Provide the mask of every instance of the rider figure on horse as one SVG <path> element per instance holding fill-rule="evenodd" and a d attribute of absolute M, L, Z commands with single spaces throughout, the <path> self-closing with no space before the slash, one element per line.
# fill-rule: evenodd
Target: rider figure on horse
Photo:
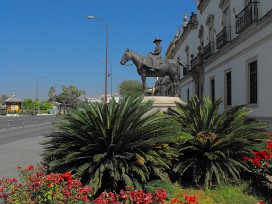
<path fill-rule="evenodd" d="M 162 40 L 157 38 L 155 38 L 153 42 L 154 43 L 156 44 L 156 48 L 155 46 L 154 52 L 150 52 L 145 58 L 143 64 L 148 67 L 153 71 L 161 69 L 160 68 L 160 64 L 162 60 L 161 52 L 162 50 L 162 46 L 160 44 Z"/>

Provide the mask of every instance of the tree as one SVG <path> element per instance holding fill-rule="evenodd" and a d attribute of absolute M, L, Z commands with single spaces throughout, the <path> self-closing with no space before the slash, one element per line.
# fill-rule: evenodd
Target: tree
<path fill-rule="evenodd" d="M 52 109 L 52 104 L 50 102 L 44 101 L 42 102 L 41 103 L 40 108 L 41 110 L 45 110 Z"/>
<path fill-rule="evenodd" d="M 24 99 L 22 104 L 22 108 L 26 110 L 30 110 L 35 108 L 34 104 L 34 100 L 33 102 L 32 99 L 27 98 L 25 99 Z"/>
<path fill-rule="evenodd" d="M 75 87 L 76 86 L 71 85 L 68 87 L 64 85 L 62 87 L 62 91 L 60 94 L 56 94 L 56 90 L 55 87 L 50 87 L 48 94 L 49 98 L 48 102 L 49 101 L 55 101 L 72 107 L 76 107 L 78 103 L 79 102 L 78 97 L 86 93 L 84 90 L 80 90 Z"/>
<path fill-rule="evenodd" d="M 251 111 L 243 105 L 235 106 L 227 110 L 219 115 L 219 107 L 223 99 L 218 99 L 213 102 L 207 96 L 200 100 L 196 97 L 192 97 L 189 101 L 187 105 L 177 102 L 176 109 L 169 108 L 169 112 L 175 120 L 179 122 L 183 131 L 187 132 L 191 138 L 184 143 L 180 143 L 178 147 L 181 155 L 173 170 L 176 172 L 181 179 L 187 176 L 187 180 L 193 181 L 197 184 L 203 184 L 207 187 L 212 187 L 214 183 L 221 184 L 220 183 L 234 180 L 239 181 L 241 171 L 245 170 L 249 170 L 243 160 L 243 156 L 250 155 L 252 146 L 260 139 L 265 137 L 264 132 L 266 132 L 266 125 L 257 121 L 247 117 Z"/>
<path fill-rule="evenodd" d="M 56 87 L 52 86 L 51 86 L 48 93 L 49 100 L 53 98 L 55 96 L 56 92 Z"/>
<path fill-rule="evenodd" d="M 39 100 L 35 99 L 33 102 L 35 110 L 38 110 L 40 105 Z"/>
<path fill-rule="evenodd" d="M 91 184 L 94 193 L 100 193 L 105 190 L 109 191 L 118 190 L 128 184 L 133 189 L 142 189 L 144 183 L 155 178 L 167 180 L 169 176 L 165 173 L 165 169 L 170 169 L 171 165 L 171 158 L 177 155 L 176 150 L 170 147 L 169 143 L 176 143 L 178 139 L 175 124 L 178 124 L 168 116 L 154 112 L 147 113 L 152 107 L 151 101 L 141 105 L 142 98 L 125 98 L 117 102 L 113 99 L 108 103 L 84 103 L 79 109 L 70 109 L 69 114 L 60 116 L 56 124 L 59 130 L 51 133 L 48 137 L 50 139 L 44 143 L 45 150 L 43 153 L 43 160 L 53 172 L 72 172 L 73 176 L 80 179 L 83 184 Z"/>
<path fill-rule="evenodd" d="M 121 96 L 131 96 L 135 97 L 136 96 L 140 96 L 142 93 L 142 85 L 139 81 L 133 80 L 126 80 L 122 82 L 119 86 L 119 92 Z"/>
<path fill-rule="evenodd" d="M 0 105 L 2 105 L 7 98 L 8 100 L 8 96 L 6 95 L 2 95 L 0 98 Z"/>

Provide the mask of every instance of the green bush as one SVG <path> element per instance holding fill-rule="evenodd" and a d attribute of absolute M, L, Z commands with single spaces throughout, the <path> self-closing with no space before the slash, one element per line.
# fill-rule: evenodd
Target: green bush
<path fill-rule="evenodd" d="M 6 110 L 4 109 L 0 109 L 0 115 L 6 115 Z"/>
<path fill-rule="evenodd" d="M 178 175 L 180 182 L 184 177 L 188 181 L 192 181 L 198 185 L 204 185 L 209 188 L 216 184 L 220 185 L 225 182 L 239 181 L 241 172 L 245 170 L 250 171 L 243 160 L 243 156 L 248 156 L 251 152 L 250 148 L 261 138 L 265 138 L 264 133 L 266 129 L 266 125 L 255 120 L 249 119 L 247 116 L 251 111 L 243 105 L 235 106 L 227 110 L 219 115 L 219 107 L 223 99 L 216 99 L 213 103 L 207 96 L 200 100 L 196 97 L 192 97 L 187 105 L 177 103 L 176 109 L 169 108 L 169 113 L 174 119 L 180 123 L 182 130 L 190 134 L 190 139 L 184 143 L 180 143 L 178 147 L 180 154 L 179 160 L 175 165 L 173 171 Z"/>
<path fill-rule="evenodd" d="M 44 162 L 49 165 L 50 170 L 54 172 L 62 172 L 69 171 L 84 184 L 91 184 L 94 193 L 105 191 L 121 190 L 125 185 L 129 185 L 133 189 L 140 189 L 144 183 L 154 179 L 168 180 L 168 176 L 166 170 L 171 168 L 171 159 L 177 155 L 176 150 L 169 145 L 169 143 L 176 143 L 178 139 L 177 134 L 176 122 L 171 117 L 153 112 L 146 114 L 152 107 L 151 101 L 141 105 L 142 98 L 124 98 L 117 103 L 114 99 L 107 103 L 98 103 L 84 104 L 77 109 L 69 109 L 68 114 L 60 116 L 56 124 L 59 130 L 52 133 L 48 136 L 49 140 L 44 143 L 45 149 L 43 156 Z"/>

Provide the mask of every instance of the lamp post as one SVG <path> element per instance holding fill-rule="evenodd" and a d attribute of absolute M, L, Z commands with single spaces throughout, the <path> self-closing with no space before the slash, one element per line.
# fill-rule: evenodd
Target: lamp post
<path fill-rule="evenodd" d="M 39 80 L 43 78 L 48 78 L 45 76 L 41 76 L 43 77 L 39 77 L 37 80 L 36 85 L 36 100 L 38 100 L 38 86 Z"/>
<path fill-rule="evenodd" d="M 105 26 L 106 30 L 106 56 L 105 71 L 105 99 L 104 97 L 106 104 L 107 102 L 107 86 L 108 70 L 108 28 L 106 22 L 102 19 L 98 17 L 94 16 L 87 16 L 87 19 L 92 20 L 92 19 L 96 19 L 100 21 L 102 21 Z"/>
<path fill-rule="evenodd" d="M 112 70 L 112 66 L 109 62 L 108 64 L 109 64 L 111 68 L 110 73 L 107 74 L 107 77 L 111 77 L 111 99 L 112 97 L 112 79 L 113 75 Z M 105 63 L 105 61 L 101 61 L 101 63 Z"/>

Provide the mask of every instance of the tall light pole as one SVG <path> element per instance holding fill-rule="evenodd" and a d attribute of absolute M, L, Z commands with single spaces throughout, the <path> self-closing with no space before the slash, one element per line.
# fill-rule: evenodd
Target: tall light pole
<path fill-rule="evenodd" d="M 98 17 L 92 16 L 87 16 L 87 19 L 92 20 L 92 19 L 96 19 L 102 21 L 105 26 L 106 30 L 106 56 L 105 71 L 105 99 L 104 97 L 106 104 L 107 102 L 107 86 L 108 70 L 108 28 L 106 22 L 102 19 Z"/>
<path fill-rule="evenodd" d="M 48 78 L 45 76 L 41 76 L 43 77 L 39 77 L 37 80 L 36 85 L 36 100 L 38 100 L 38 86 L 39 80 L 43 78 Z"/>
<path fill-rule="evenodd" d="M 109 62 L 108 64 L 109 64 L 111 68 L 110 73 L 108 73 L 107 77 L 111 77 L 111 99 L 112 97 L 112 79 L 113 75 L 112 70 L 112 66 Z M 105 61 L 101 61 L 101 63 L 105 63 Z"/>

